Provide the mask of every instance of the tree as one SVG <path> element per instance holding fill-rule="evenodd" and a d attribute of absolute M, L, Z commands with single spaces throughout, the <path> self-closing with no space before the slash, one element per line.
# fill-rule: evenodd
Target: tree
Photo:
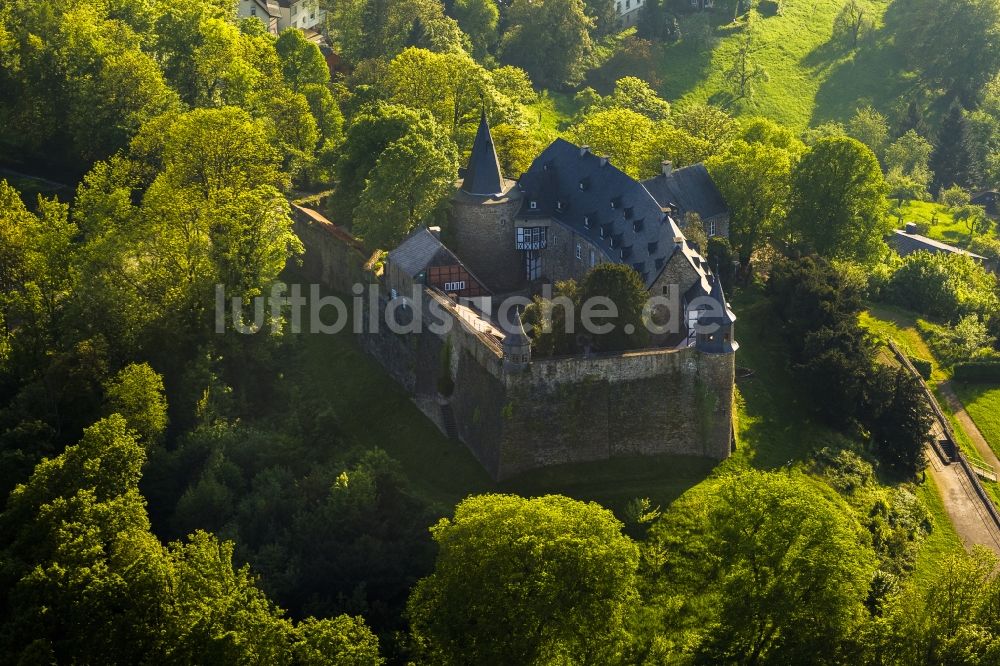
<path fill-rule="evenodd" d="M 499 11 L 494 0 L 454 0 L 451 5 L 450 14 L 455 18 L 463 32 L 469 36 L 473 46 L 472 55 L 481 61 L 496 45 L 498 38 L 498 31 Z"/>
<path fill-rule="evenodd" d="M 365 624 L 363 618 L 342 615 L 331 619 L 320 619 L 308 618 L 296 626 L 295 633 L 298 639 L 292 647 L 296 662 L 304 666 L 378 666 L 385 662 L 379 655 L 379 640 Z"/>
<path fill-rule="evenodd" d="M 757 10 L 751 10 L 738 42 L 732 65 L 723 73 L 732 90 L 736 100 L 752 98 L 756 83 L 762 81 L 767 81 L 769 77 L 764 67 L 757 63 L 754 57 L 764 47 L 757 44 Z"/>
<path fill-rule="evenodd" d="M 847 126 L 847 134 L 869 147 L 874 154 L 881 159 L 889 136 L 889 130 L 887 118 L 870 106 L 865 106 L 857 109 Z"/>
<path fill-rule="evenodd" d="M 822 139 L 806 152 L 792 171 L 792 184 L 788 219 L 789 235 L 798 246 L 830 258 L 846 258 L 864 261 L 875 260 L 885 249 L 884 239 L 890 231 L 886 200 L 887 188 L 878 162 L 871 150 L 856 140 L 844 137 Z"/>
<path fill-rule="evenodd" d="M 666 120 L 670 114 L 670 104 L 664 100 L 644 81 L 636 77 L 628 76 L 616 81 L 612 94 L 595 101 L 592 107 L 596 110 L 604 110 L 618 108 L 628 109 L 641 114 L 654 121 Z"/>
<path fill-rule="evenodd" d="M 356 64 L 364 60 L 380 58 L 390 59 L 408 47 L 424 48 L 437 52 L 460 52 L 469 50 L 469 38 L 463 33 L 455 19 L 445 15 L 443 4 L 438 0 L 346 0 L 339 2 L 323 1 L 323 5 L 330 13 L 330 24 L 334 27 L 339 52 L 350 62 Z"/>
<path fill-rule="evenodd" d="M 922 184 L 925 188 L 929 185 L 931 176 L 929 163 L 933 147 L 931 143 L 911 129 L 898 138 L 887 147 L 883 158 L 887 173 L 897 169 L 901 175 Z"/>
<path fill-rule="evenodd" d="M 915 0 L 908 8 L 906 20 L 897 34 L 897 43 L 902 46 L 911 66 L 919 72 L 925 85 L 958 94 L 967 107 L 973 106 L 983 85 L 993 77 L 1000 68 L 1000 4 L 995 0 L 958 0 L 954 2 L 942 3 L 931 0 Z"/>
<path fill-rule="evenodd" d="M 615 327 L 605 334 L 598 334 L 592 331 L 585 331 L 593 338 L 597 348 L 603 351 L 617 351 L 644 346 L 648 339 L 648 331 L 644 323 L 642 313 L 647 301 L 648 295 L 641 277 L 632 267 L 624 264 L 605 262 L 589 270 L 580 288 L 580 308 L 586 307 L 587 303 L 596 299 L 609 299 L 617 309 L 617 317 L 604 320 Z"/>
<path fill-rule="evenodd" d="M 867 421 L 875 452 L 881 463 L 889 470 L 906 478 L 912 478 L 927 465 L 923 450 L 929 442 L 934 421 L 933 413 L 918 381 L 904 368 L 891 369 L 877 364 L 871 381 L 872 409 Z"/>
<path fill-rule="evenodd" d="M 873 24 L 867 13 L 867 8 L 858 0 L 847 0 L 834 19 L 834 36 L 847 42 L 851 49 L 857 49 L 862 36 L 867 36 L 873 29 Z"/>
<path fill-rule="evenodd" d="M 389 103 L 430 112 L 441 128 L 445 129 L 456 143 L 463 147 L 470 147 L 484 106 L 493 124 L 504 122 L 519 124 L 521 120 L 520 105 L 505 96 L 495 87 L 490 73 L 464 53 L 435 53 L 424 49 L 410 48 L 400 53 L 389 63 L 385 85 Z M 507 83 L 511 83 L 511 71 L 501 73 L 507 76 Z"/>
<path fill-rule="evenodd" d="M 537 3 L 526 0 L 513 0 L 508 11 L 507 18 L 509 26 L 502 37 L 501 52 L 503 60 L 526 70 L 537 84 L 544 87 L 560 87 L 578 82 L 582 75 L 583 60 L 591 50 L 590 30 L 593 22 L 585 14 L 583 0 L 543 0 Z"/>
<path fill-rule="evenodd" d="M 672 511 L 652 528 L 651 540 L 666 556 L 685 600 L 709 590 L 694 607 L 708 604 L 704 617 L 705 629 L 694 637 L 696 660 L 708 663 L 837 663 L 845 654 L 844 649 L 867 615 L 864 604 L 875 567 L 875 557 L 863 531 L 847 504 L 823 484 L 801 473 L 749 471 L 722 479 L 712 493 L 701 496 L 706 508 L 692 511 L 690 520 Z"/>
<path fill-rule="evenodd" d="M 960 103 L 956 99 L 951 105 L 947 114 L 942 122 L 931 159 L 931 168 L 934 174 L 935 193 L 939 188 L 957 185 L 963 187 L 968 186 L 968 177 L 969 157 L 967 147 L 967 124 L 964 111 Z"/>
<path fill-rule="evenodd" d="M 457 155 L 454 145 L 429 115 L 403 108 L 383 105 L 375 107 L 355 118 L 348 133 L 338 170 L 342 175 L 337 194 L 340 209 L 351 213 L 357 232 L 370 244 L 377 247 L 397 242 L 417 224 L 427 222 L 442 211 L 442 205 L 450 193 L 457 174 Z"/>
<path fill-rule="evenodd" d="M 535 157 L 539 154 L 541 147 L 538 142 L 530 132 L 517 126 L 505 123 L 491 127 L 495 148 L 502 173 L 508 177 L 513 178 L 527 171 Z"/>
<path fill-rule="evenodd" d="M 282 72 L 285 82 L 296 92 L 301 92 L 304 87 L 311 84 L 326 86 L 330 80 L 330 73 L 323 55 L 315 44 L 306 39 L 302 31 L 294 28 L 287 28 L 281 34 L 275 43 L 275 49 L 281 60 Z"/>
<path fill-rule="evenodd" d="M 783 221 L 791 186 L 792 156 L 787 150 L 760 143 L 735 141 L 724 154 L 711 157 L 706 164 L 713 180 L 719 188 L 730 210 L 730 240 L 743 267 L 749 266 L 756 251 L 776 236 Z"/>
<path fill-rule="evenodd" d="M 970 204 L 961 207 L 953 211 L 953 215 L 956 220 L 962 221 L 969 232 L 969 242 L 971 243 L 975 237 L 988 231 L 993 222 L 987 215 L 984 207 Z"/>
<path fill-rule="evenodd" d="M 637 599 L 636 582 L 639 549 L 621 533 L 622 525 L 608 510 L 555 495 L 529 499 L 507 495 L 486 495 L 466 499 L 456 507 L 454 519 L 442 519 L 431 531 L 440 548 L 433 574 L 419 582 L 410 597 L 409 612 L 414 637 L 435 663 L 540 663 L 559 658 L 580 661 L 614 654 L 624 638 L 626 621 Z"/>
<path fill-rule="evenodd" d="M 123 416 L 145 445 L 149 446 L 158 442 L 167 425 L 167 407 L 162 378 L 146 363 L 126 365 L 106 387 L 105 410 L 110 414 L 115 413 Z"/>
<path fill-rule="evenodd" d="M 649 118 L 627 108 L 613 108 L 607 110 L 590 113 L 569 130 L 569 134 L 578 144 L 590 146 L 594 152 L 610 156 L 612 164 L 636 179 L 653 174 L 653 166 L 652 144 L 654 124 Z"/>

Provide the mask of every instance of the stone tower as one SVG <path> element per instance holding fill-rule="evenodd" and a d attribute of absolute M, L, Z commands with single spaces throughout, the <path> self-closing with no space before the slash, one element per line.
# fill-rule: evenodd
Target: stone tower
<path fill-rule="evenodd" d="M 520 313 L 515 311 L 510 324 L 503 327 L 507 330 L 502 344 L 504 367 L 508 372 L 517 372 L 526 368 L 531 359 L 531 342 L 524 329 Z"/>
<path fill-rule="evenodd" d="M 495 294 L 516 289 L 522 284 L 524 274 L 521 255 L 516 249 L 514 219 L 521 206 L 521 194 L 515 182 L 505 179 L 501 172 L 485 111 L 483 111 L 468 163 L 462 175 L 462 179 L 452 199 L 449 235 L 451 248 L 473 272 L 483 280 Z"/>

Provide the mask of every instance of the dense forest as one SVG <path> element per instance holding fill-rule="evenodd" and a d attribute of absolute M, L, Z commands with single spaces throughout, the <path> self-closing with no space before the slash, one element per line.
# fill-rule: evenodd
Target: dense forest
<path fill-rule="evenodd" d="M 3 663 L 588 664 L 762 663 L 989 664 L 1000 663 L 1000 560 L 988 550 L 940 547 L 948 518 L 926 501 L 924 448 L 932 417 L 912 376 L 884 362 L 883 340 L 861 324 L 872 302 L 918 313 L 938 370 L 973 361 L 999 378 L 1000 296 L 995 275 L 966 255 L 893 254 L 884 239 L 920 205 L 936 211 L 924 232 L 949 219 L 963 248 L 1000 260 L 998 225 L 969 193 L 1000 188 L 1000 0 L 716 0 L 714 12 L 693 9 L 689 0 L 647 0 L 636 26 L 621 30 L 614 0 L 319 0 L 337 67 L 298 29 L 272 35 L 258 18 L 239 18 L 231 0 L 0 0 L 0 498 L 0 652 Z M 346 353 L 318 372 L 316 341 L 290 334 L 282 312 L 273 333 L 215 332 L 215 285 L 247 302 L 297 278 L 303 246 L 293 232 L 290 202 L 312 196 L 371 250 L 390 248 L 419 225 L 447 224 L 446 206 L 485 109 L 504 174 L 516 178 L 557 135 L 591 147 L 634 178 L 653 176 L 661 166 L 704 163 L 731 210 L 730 239 L 708 238 L 698 219 L 684 219 L 685 234 L 701 245 L 758 328 L 747 333 L 776 346 L 785 387 L 751 385 L 740 399 L 739 453 L 665 502 L 636 493 L 609 507 L 555 486 L 530 493 L 473 479 L 453 480 L 459 492 L 435 493 L 391 447 L 419 433 L 400 427 L 384 439 L 353 427 L 354 414 L 335 407 L 324 372 L 348 388 L 373 380 L 351 371 Z M 847 68 L 877 61 L 889 99 L 847 88 L 848 98 L 815 92 L 803 127 L 773 113 L 773 80 L 792 75 L 772 47 L 784 21 L 813 15 L 818 55 Z M 767 429 L 788 411 L 799 411 L 810 429 Z M 547 354 L 570 348 L 540 329 L 531 334 Z M 371 421 L 395 418 L 372 406 Z M 934 575 L 917 575 L 930 556 Z"/>

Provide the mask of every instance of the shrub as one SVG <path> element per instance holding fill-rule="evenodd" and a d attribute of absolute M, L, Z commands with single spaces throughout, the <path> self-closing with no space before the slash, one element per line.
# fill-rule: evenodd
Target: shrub
<path fill-rule="evenodd" d="M 925 380 L 930 379 L 932 372 L 932 361 L 919 357 L 911 356 L 910 360 L 921 376 Z"/>
<path fill-rule="evenodd" d="M 941 326 L 922 321 L 918 321 L 918 327 L 933 349 L 937 358 L 949 366 L 958 363 L 979 358 L 992 353 L 991 348 L 994 342 L 986 325 L 975 314 L 963 318 L 953 327 Z"/>
<path fill-rule="evenodd" d="M 1000 382 L 1000 358 L 995 360 L 957 363 L 954 368 L 953 375 L 955 380 L 969 382 Z"/>
<path fill-rule="evenodd" d="M 905 257 L 889 282 L 886 295 L 893 303 L 928 316 L 954 322 L 965 315 L 976 314 L 989 321 L 1000 309 L 1000 303 L 996 291 L 997 286 L 996 277 L 968 256 L 918 252 Z"/>

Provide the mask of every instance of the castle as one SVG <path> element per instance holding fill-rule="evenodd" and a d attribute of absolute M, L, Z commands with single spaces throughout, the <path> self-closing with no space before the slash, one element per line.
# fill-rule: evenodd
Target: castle
<path fill-rule="evenodd" d="M 418 333 L 381 329 L 360 335 L 363 347 L 411 394 L 418 407 L 445 432 L 465 443 L 495 480 L 547 465 L 642 455 L 679 454 L 722 460 L 732 451 L 735 362 L 734 316 L 726 303 L 722 285 L 696 248 L 687 241 L 677 220 L 696 212 L 708 230 L 725 234 L 729 214 L 703 166 L 672 170 L 667 163 L 658 177 L 640 183 L 618 169 L 604 157 L 560 139 L 548 146 L 517 181 L 503 177 L 484 113 L 467 166 L 453 196 L 446 230 L 419 228 L 388 254 L 378 284 L 380 306 L 397 319 L 448 324 L 421 328 Z M 653 337 L 653 346 L 639 350 L 544 358 L 532 354 L 532 343 L 518 316 L 493 312 L 492 304 L 514 295 L 525 301 L 549 283 L 569 279 L 581 280 L 592 267 L 604 262 L 626 263 L 640 276 L 650 295 L 674 294 L 674 312 L 653 311 L 652 318 L 677 321 L 676 329 Z M 331 243 L 305 228 L 299 230 L 321 276 L 332 275 L 344 257 L 315 247 Z"/>

